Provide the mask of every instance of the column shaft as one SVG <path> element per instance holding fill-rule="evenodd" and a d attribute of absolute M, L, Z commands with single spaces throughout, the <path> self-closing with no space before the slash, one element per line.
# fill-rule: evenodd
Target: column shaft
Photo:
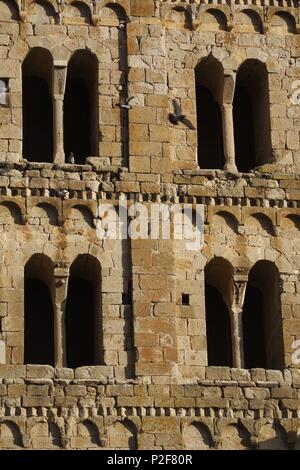
<path fill-rule="evenodd" d="M 242 309 L 233 308 L 231 312 L 231 318 L 232 340 L 232 352 L 233 366 L 237 368 L 244 368 L 244 353 L 243 342 L 242 319 Z"/>
<path fill-rule="evenodd" d="M 223 141 L 225 158 L 226 162 L 225 163 L 224 170 L 233 172 L 237 171 L 235 160 L 235 149 L 234 136 L 233 113 L 233 107 L 231 103 L 224 103 L 222 106 L 222 114 L 223 136 Z"/>
<path fill-rule="evenodd" d="M 65 159 L 64 152 L 64 144 L 63 121 L 63 95 L 54 95 L 54 162 L 58 164 L 63 164 Z"/>

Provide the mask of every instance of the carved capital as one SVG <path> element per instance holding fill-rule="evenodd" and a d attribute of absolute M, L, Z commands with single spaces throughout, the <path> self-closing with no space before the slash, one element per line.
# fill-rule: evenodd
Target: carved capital
<path fill-rule="evenodd" d="M 98 27 L 100 24 L 101 20 L 100 16 L 96 15 L 92 15 L 92 22 L 93 26 Z"/>
<path fill-rule="evenodd" d="M 69 263 L 61 261 L 59 262 L 57 262 L 54 267 L 54 275 L 57 280 L 68 278 L 69 274 Z"/>
<path fill-rule="evenodd" d="M 232 104 L 233 102 L 234 93 L 235 89 L 235 76 L 233 72 L 229 71 L 224 71 L 224 76 L 223 97 L 223 104 Z"/>
<path fill-rule="evenodd" d="M 244 302 L 245 295 L 248 279 L 248 272 L 245 267 L 235 268 L 233 279 L 234 288 L 234 292 L 233 305 L 232 304 L 233 309 L 241 310 Z"/>

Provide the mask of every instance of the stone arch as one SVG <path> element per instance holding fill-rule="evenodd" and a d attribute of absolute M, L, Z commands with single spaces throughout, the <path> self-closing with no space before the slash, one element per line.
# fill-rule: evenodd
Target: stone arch
<path fill-rule="evenodd" d="M 68 24 L 83 25 L 85 24 L 90 25 L 91 23 L 92 14 L 90 6 L 86 2 L 82 1 L 74 1 L 65 7 L 63 11 L 63 15 L 64 23 Z"/>
<path fill-rule="evenodd" d="M 61 440 L 61 431 L 59 427 L 56 423 L 50 422 L 49 425 L 49 431 L 50 443 L 52 448 L 61 448 L 62 445 Z"/>
<path fill-rule="evenodd" d="M 292 34 L 296 33 L 296 22 L 295 18 L 291 13 L 284 11 L 278 11 L 274 13 L 270 19 L 270 31 L 271 33 Z"/>
<path fill-rule="evenodd" d="M 5 420 L 0 423 L 0 438 L 4 449 L 11 449 L 23 447 L 22 442 L 22 436 L 19 428 L 17 424 L 13 422 L 8 420 Z"/>
<path fill-rule="evenodd" d="M 217 31 L 221 30 L 222 31 L 226 31 L 227 29 L 227 16 L 222 10 L 214 8 L 208 8 L 202 13 L 201 24 L 201 29 L 205 31 Z"/>
<path fill-rule="evenodd" d="M 233 268 L 231 264 L 223 258 L 215 257 L 205 266 L 205 297 L 206 319 L 207 350 L 208 354 L 208 365 L 221 366 L 227 366 L 232 367 L 232 342 L 230 313 L 228 307 L 231 303 L 233 292 Z"/>
<path fill-rule="evenodd" d="M 296 214 L 288 214 L 283 218 L 281 220 L 281 228 L 285 230 L 291 231 L 298 230 L 296 231 L 300 230 L 300 215 Z"/>
<path fill-rule="evenodd" d="M 77 429 L 77 433 L 78 437 L 81 437 L 83 441 L 82 443 L 82 447 L 89 448 L 96 448 L 100 446 L 99 431 L 95 423 L 94 423 L 90 420 L 85 420 L 79 423 L 78 424 Z"/>
<path fill-rule="evenodd" d="M 116 16 L 117 17 L 119 21 L 124 21 L 129 22 L 129 20 L 128 16 L 124 7 L 117 3 L 113 3 L 108 1 L 103 5 L 101 5 L 100 1 L 96 6 L 96 11 L 100 13 L 99 14 L 100 18 L 104 18 L 106 19 L 110 18 L 115 20 Z M 114 21 L 113 21 L 112 25 L 117 25 L 119 24 Z"/>
<path fill-rule="evenodd" d="M 23 62 L 22 69 L 23 117 L 23 155 L 27 160 L 37 162 L 53 162 L 53 114 L 52 91 L 53 58 L 50 52 L 43 48 L 37 47 L 30 50 Z"/>
<path fill-rule="evenodd" d="M 98 155 L 98 141 L 99 137 L 98 126 L 98 60 L 95 54 L 86 50 L 77 50 L 71 57 L 68 64 L 68 67 L 64 100 L 64 149 L 67 156 L 73 153 L 75 159 L 75 163 L 84 165 L 86 157 Z M 81 117 L 84 115 L 85 117 L 84 122 Z"/>
<path fill-rule="evenodd" d="M 56 18 L 57 13 L 53 4 L 46 0 L 38 0 L 30 3 L 28 7 L 28 13 L 26 18 L 28 22 L 35 24 L 55 24 Z"/>
<path fill-rule="evenodd" d="M 66 346 L 67 366 L 72 368 L 100 364 L 102 360 L 103 348 L 103 344 L 101 304 L 101 267 L 99 261 L 94 257 L 88 254 L 84 255 L 78 255 L 71 265 L 69 279 L 65 318 L 66 332 Z"/>
<path fill-rule="evenodd" d="M 190 15 L 188 13 L 186 8 L 180 6 L 176 6 L 176 7 L 171 8 L 166 15 L 165 19 L 167 24 L 167 26 L 172 26 L 172 24 L 177 27 L 186 28 L 191 28 L 192 24 L 192 19 Z"/>
<path fill-rule="evenodd" d="M 13 0 L 1 0 L 0 3 L 0 15 L 1 21 L 19 21 L 20 18 L 19 13 L 19 9 L 17 3 Z"/>
<path fill-rule="evenodd" d="M 221 430 L 220 448 L 226 450 L 247 450 L 249 443 L 249 433 L 245 429 L 245 428 L 238 424 L 228 424 Z"/>
<path fill-rule="evenodd" d="M 238 233 L 238 225 L 239 225 L 238 221 L 234 215 L 231 212 L 227 211 L 221 211 L 221 210 L 216 212 L 212 218 L 210 225 L 211 225 L 211 229 L 212 233 L 227 232 Z"/>
<path fill-rule="evenodd" d="M 54 308 L 53 304 L 54 294 L 54 270 L 52 261 L 46 256 L 42 254 L 35 254 L 29 259 L 25 265 L 24 274 L 24 318 L 25 322 L 24 327 L 24 364 L 41 364 L 54 365 Z"/>
<path fill-rule="evenodd" d="M 92 211 L 89 207 L 84 205 L 76 204 L 68 209 L 66 215 L 65 220 L 64 227 L 67 233 L 71 233 L 82 234 L 90 231 L 91 228 L 94 228 L 94 215 Z"/>
<path fill-rule="evenodd" d="M 50 225 L 53 226 L 57 226 L 58 224 L 58 212 L 56 207 L 50 204 L 46 203 L 40 203 L 35 206 L 31 208 L 30 212 L 29 216 L 30 214 L 31 223 L 34 223 L 35 225 L 39 225 L 47 227 Z M 35 221 L 37 218 L 37 224 Z"/>
<path fill-rule="evenodd" d="M 260 367 L 268 369 L 282 369 L 284 365 L 282 323 L 279 278 L 279 273 L 277 268 L 273 262 L 265 261 L 258 261 L 252 268 L 249 274 L 244 303 L 242 320 L 243 324 L 244 355 L 246 368 L 251 368 Z"/>
<path fill-rule="evenodd" d="M 198 134 L 198 163 L 201 168 L 208 169 L 223 169 L 225 162 L 223 143 L 222 118 L 221 109 L 224 75 L 224 71 L 221 62 L 214 58 L 213 56 L 209 56 L 199 62 L 195 69 L 196 91 L 197 120 Z"/>
<path fill-rule="evenodd" d="M 206 425 L 202 423 L 198 423 L 194 422 L 185 426 L 183 430 L 183 437 L 184 447 L 189 450 L 206 450 L 212 448 L 212 438 L 211 433 L 209 429 Z"/>
<path fill-rule="evenodd" d="M 234 30 L 238 32 L 251 33 L 263 33 L 263 23 L 262 19 L 260 15 L 257 11 L 250 9 L 246 8 L 236 12 L 234 16 Z"/>
<path fill-rule="evenodd" d="M 126 420 L 127 421 L 117 421 L 109 426 L 108 425 L 107 432 L 107 447 L 111 449 L 115 449 L 122 450 L 120 449 L 129 450 L 137 450 L 137 431 L 134 425 L 130 422 Z"/>
<path fill-rule="evenodd" d="M 265 424 L 261 426 L 259 433 L 259 450 L 288 450 L 287 439 L 286 433 L 283 428 L 276 423 L 271 424 Z"/>
<path fill-rule="evenodd" d="M 14 203 L 15 202 L 7 201 L 1 201 L 0 206 L 0 225 L 12 225 L 12 226 L 16 224 L 18 225 L 22 224 L 22 212 L 19 205 Z"/>
<path fill-rule="evenodd" d="M 35 449 L 57 449 L 61 448 L 61 432 L 57 424 L 50 422 L 45 421 L 41 421 L 32 425 L 30 433 L 32 448 Z"/>
<path fill-rule="evenodd" d="M 234 131 L 235 143 L 235 157 L 238 170 L 242 172 L 248 172 L 260 165 L 270 162 L 272 153 L 271 138 L 268 76 L 266 64 L 256 59 L 248 59 L 239 67 L 236 78 L 236 84 L 233 105 Z"/>
<path fill-rule="evenodd" d="M 245 222 L 246 234 L 249 235 L 255 235 L 259 234 L 266 235 L 274 235 L 274 226 L 270 218 L 266 215 L 262 213 L 252 213 L 251 215 L 246 218 Z"/>

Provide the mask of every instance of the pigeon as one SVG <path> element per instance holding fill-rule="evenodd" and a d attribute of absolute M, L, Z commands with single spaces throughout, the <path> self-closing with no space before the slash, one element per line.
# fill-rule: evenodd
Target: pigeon
<path fill-rule="evenodd" d="M 124 30 L 126 27 L 126 22 L 124 21 L 120 21 L 119 25 L 119 29 L 122 30 Z"/>
<path fill-rule="evenodd" d="M 4 80 L 0 80 L 0 105 L 4 105 L 5 106 L 9 104 L 8 93 L 8 87 L 5 81 Z"/>
<path fill-rule="evenodd" d="M 67 195 L 69 194 L 67 190 L 63 189 L 62 190 L 58 190 L 57 189 L 56 194 L 58 197 L 62 197 L 63 199 L 66 198 Z"/>
<path fill-rule="evenodd" d="M 67 159 L 68 163 L 73 164 L 75 164 L 75 158 L 73 152 L 70 152 L 70 153 Z"/>
<path fill-rule="evenodd" d="M 181 107 L 178 102 L 174 99 L 173 98 L 174 114 L 170 113 L 169 116 L 170 121 L 172 124 L 177 125 L 181 122 L 186 125 L 189 129 L 194 130 L 195 130 L 195 128 L 191 121 L 187 119 L 185 115 L 183 115 Z"/>
<path fill-rule="evenodd" d="M 126 98 L 124 97 L 120 99 L 122 100 L 121 101 L 117 106 L 121 108 L 122 109 L 128 109 L 128 110 L 132 109 L 132 105 L 130 105 L 130 102 L 135 98 L 133 97 Z"/>

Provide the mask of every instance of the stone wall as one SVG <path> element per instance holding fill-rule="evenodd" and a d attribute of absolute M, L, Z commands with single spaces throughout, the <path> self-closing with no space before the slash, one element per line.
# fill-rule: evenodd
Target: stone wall
<path fill-rule="evenodd" d="M 29 52 L 36 48 L 42 48 L 50 52 L 53 62 L 53 81 L 51 88 L 55 117 L 55 146 L 53 160 L 59 163 L 64 161 L 62 123 L 63 101 L 68 62 L 75 52 L 84 50 L 94 54 L 98 62 L 98 105 L 94 109 L 94 120 L 99 120 L 99 137 L 93 157 L 116 168 L 123 164 L 129 165 L 130 170 L 154 174 L 166 173 L 175 168 L 195 169 L 197 165 L 197 132 L 182 125 L 176 128 L 168 123 L 168 112 L 172 110 L 172 99 L 176 98 L 182 105 L 184 112 L 196 127 L 195 86 L 195 66 L 208 56 L 214 57 L 222 66 L 225 86 L 221 103 L 224 108 L 231 103 L 236 74 L 241 64 L 247 60 L 257 60 L 266 66 L 268 77 L 269 110 L 263 111 L 270 114 L 272 155 L 265 155 L 264 159 L 285 169 L 299 167 L 298 108 L 290 99 L 294 92 L 297 99 L 298 59 L 298 9 L 288 5 L 282 7 L 253 5 L 244 6 L 219 4 L 212 7 L 204 2 L 144 1 L 142 6 L 135 1 L 124 0 L 117 3 L 97 2 L 92 11 L 88 2 L 81 2 L 80 7 L 66 3 L 64 8 L 51 1 L 44 6 L 28 0 L 21 6 L 12 0 L 2 0 L 1 5 L 1 77 L 8 81 L 10 107 L 1 107 L 0 157 L 2 161 L 19 161 L 30 156 L 22 156 L 22 64 Z M 121 97 L 133 96 L 132 110 L 128 113 L 118 107 Z"/>
<path fill-rule="evenodd" d="M 212 367 L 207 369 L 205 379 L 189 383 L 178 383 L 161 384 L 149 381 L 118 383 L 110 377 L 104 377 L 100 367 L 85 367 L 74 370 L 29 365 L 25 366 L 1 366 L 0 409 L 1 448 L 54 449 L 60 448 L 75 449 L 184 449 L 291 449 L 300 447 L 297 436 L 300 426 L 299 407 L 299 374 L 293 374 L 289 371 L 267 371 L 260 369 L 247 370 Z"/>
<path fill-rule="evenodd" d="M 299 448 L 299 364 L 291 357 L 300 334 L 299 257 L 300 253 L 299 108 L 297 101 L 299 70 L 299 8 L 294 2 L 284 2 L 282 7 L 271 5 L 209 4 L 205 1 L 137 0 L 104 1 L 57 4 L 0 0 L 0 77 L 8 88 L 7 101 L 0 109 L 0 448 L 136 448 L 140 449 L 275 448 Z M 135 240 L 100 240 L 96 230 L 101 206 L 108 203 L 116 205 L 123 200 L 143 203 L 149 214 L 154 203 L 204 205 L 204 243 L 201 250 L 189 252 L 183 242 L 175 239 Z M 270 153 L 263 138 L 263 154 L 250 173 L 237 172 L 233 130 L 233 96 L 239 69 L 244 62 L 261 63 L 266 75 L 264 104 L 270 102 L 262 113 L 270 118 Z M 63 107 L 68 67 L 76 51 L 84 51 L 96 58 L 98 78 L 92 111 L 95 145 L 82 166 L 64 162 Z M 53 158 L 48 162 L 34 163 L 23 151 L 22 65 L 30 52 L 45 49 L 51 62 L 51 76 L 47 76 L 53 106 L 54 124 Z M 65 307 L 72 268 L 79 258 L 91 261 L 89 275 L 97 284 L 97 352 L 94 366 L 68 369 L 66 353 Z M 26 266 L 33 260 L 32 271 L 48 281 L 55 319 L 54 366 L 24 365 L 24 285 Z M 212 86 L 222 113 L 225 163 L 224 170 L 201 169 L 201 154 L 198 161 L 197 116 L 195 67 L 212 58 L 221 70 L 220 81 Z M 282 350 L 282 363 L 265 369 L 245 368 L 242 321 L 245 294 L 255 268 L 263 262 L 275 269 L 256 279 L 268 289 L 267 308 L 268 349 Z M 219 291 L 230 316 L 233 368 L 209 366 L 205 301 L 206 280 Z M 172 125 L 169 119 L 175 98 L 193 126 Z M 125 98 L 133 96 L 129 110 L 119 107 Z"/>

